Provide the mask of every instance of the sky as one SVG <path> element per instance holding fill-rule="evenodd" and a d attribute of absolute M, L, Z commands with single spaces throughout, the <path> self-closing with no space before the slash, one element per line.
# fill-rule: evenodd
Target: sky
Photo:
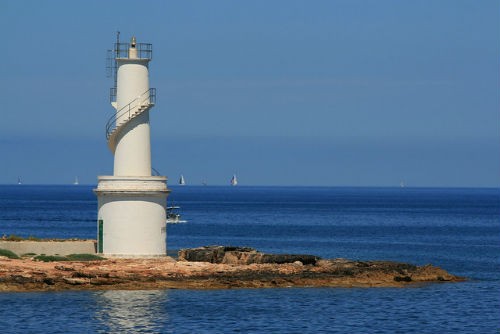
<path fill-rule="evenodd" d="M 0 184 L 14 184 L 20 176 L 25 184 L 71 184 L 77 175 L 81 183 L 96 184 L 98 175 L 111 175 L 114 159 L 106 144 L 104 126 L 114 110 L 109 103 L 109 88 L 114 84 L 106 75 L 106 51 L 113 47 L 118 30 L 124 43 L 135 35 L 139 43 L 153 43 L 153 59 L 150 65 L 150 86 L 157 88 L 157 103 L 150 113 L 153 167 L 175 184 L 182 173 L 189 185 L 227 185 L 232 175 L 237 174 L 240 185 L 321 186 L 399 186 L 402 181 L 409 187 L 500 187 L 499 77 L 500 42 L 500 1 L 426 0 L 231 1 L 44 1 L 0 0 L 0 27 L 3 43 L 0 59 Z"/>

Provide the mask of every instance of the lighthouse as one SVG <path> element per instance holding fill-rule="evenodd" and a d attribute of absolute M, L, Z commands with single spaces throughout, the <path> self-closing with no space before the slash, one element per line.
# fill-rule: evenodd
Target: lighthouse
<path fill-rule="evenodd" d="M 153 257 L 166 255 L 166 200 L 169 193 L 166 176 L 152 176 L 151 159 L 150 127 L 149 114 L 155 103 L 157 91 L 149 86 L 149 64 L 152 59 L 152 44 L 138 43 L 134 36 L 129 43 L 121 43 L 118 34 L 114 49 L 109 51 L 108 59 L 114 83 L 110 91 L 110 102 L 114 109 L 113 115 L 106 124 L 106 137 L 109 149 L 114 155 L 113 176 L 98 176 L 98 187 L 94 190 L 98 199 L 97 239 L 97 252 L 106 256 L 129 257 Z"/>

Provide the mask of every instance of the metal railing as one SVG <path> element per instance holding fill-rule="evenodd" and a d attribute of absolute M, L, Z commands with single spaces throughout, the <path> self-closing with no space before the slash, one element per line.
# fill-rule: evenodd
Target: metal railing
<path fill-rule="evenodd" d="M 106 138 L 109 139 L 111 135 L 117 126 L 124 124 L 130 120 L 135 112 L 139 111 L 140 107 L 146 108 L 151 106 L 156 103 L 156 88 L 150 88 L 126 105 L 119 110 L 110 118 L 106 124 Z"/>
<path fill-rule="evenodd" d="M 109 96 L 110 100 L 111 103 L 116 102 L 117 91 L 117 87 L 112 87 L 110 88 L 110 92 Z"/>
<path fill-rule="evenodd" d="M 114 85 L 110 90 L 110 102 L 116 102 L 117 73 L 118 66 L 117 59 L 130 59 L 130 50 L 131 44 L 129 43 L 115 42 L 113 50 L 107 50 L 106 67 L 106 76 L 113 78 Z M 135 43 L 136 59 L 143 59 L 152 60 L 152 44 L 148 43 Z M 119 40 L 119 32 L 117 37 Z"/>
<path fill-rule="evenodd" d="M 152 60 L 152 44 L 148 43 L 137 43 L 135 47 L 137 51 L 137 58 L 142 59 L 147 59 Z M 115 59 L 125 58 L 129 58 L 130 43 L 120 43 L 114 43 L 114 53 Z"/>

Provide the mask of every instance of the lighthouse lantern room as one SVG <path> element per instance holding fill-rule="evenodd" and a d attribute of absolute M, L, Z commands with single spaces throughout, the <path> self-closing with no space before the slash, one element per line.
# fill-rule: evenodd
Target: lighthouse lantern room
<path fill-rule="evenodd" d="M 152 44 L 138 43 L 134 36 L 129 44 L 120 42 L 118 33 L 114 49 L 109 51 L 110 69 L 114 84 L 110 91 L 110 103 L 116 109 L 106 125 L 106 137 L 109 148 L 114 155 L 114 167 L 112 176 L 98 176 L 98 187 L 94 190 L 98 199 L 98 207 L 97 238 L 98 252 L 106 256 L 131 257 L 150 257 L 166 255 L 166 199 L 169 192 L 165 176 L 152 176 L 149 113 L 156 101 L 156 89 L 149 87 L 149 63 L 152 59 Z"/>

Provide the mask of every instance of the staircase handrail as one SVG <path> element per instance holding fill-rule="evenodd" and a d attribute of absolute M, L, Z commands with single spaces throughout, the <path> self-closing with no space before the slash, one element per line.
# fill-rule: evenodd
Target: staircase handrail
<path fill-rule="evenodd" d="M 111 135 L 115 128 L 117 121 L 128 116 L 127 120 L 131 119 L 131 115 L 133 110 L 137 109 L 144 105 L 154 105 L 156 101 L 156 88 L 149 88 L 148 90 L 141 94 L 136 98 L 116 112 L 110 117 L 106 124 L 106 138 L 109 139 Z"/>

